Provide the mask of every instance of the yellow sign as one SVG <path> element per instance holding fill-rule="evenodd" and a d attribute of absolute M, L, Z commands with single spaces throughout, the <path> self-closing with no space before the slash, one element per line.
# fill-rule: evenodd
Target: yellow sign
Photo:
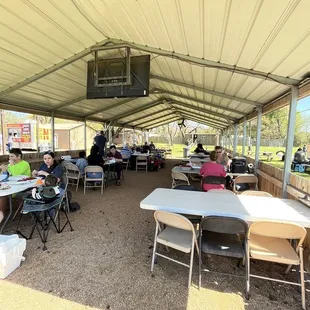
<path fill-rule="evenodd" d="M 51 137 L 51 130 L 49 129 L 43 128 L 39 128 L 39 140 L 42 140 L 49 141 Z"/>

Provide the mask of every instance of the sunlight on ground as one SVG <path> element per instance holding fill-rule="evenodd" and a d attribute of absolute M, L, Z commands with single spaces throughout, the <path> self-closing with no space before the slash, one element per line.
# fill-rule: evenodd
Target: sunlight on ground
<path fill-rule="evenodd" d="M 202 287 L 199 291 L 197 287 L 192 287 L 189 289 L 188 302 L 186 310 L 245 310 L 244 304 L 245 306 L 244 302 L 241 292 L 240 294 L 230 293 L 225 293 L 203 288 Z"/>
<path fill-rule="evenodd" d="M 55 296 L 51 294 L 46 293 L 5 281 L 6 280 L 0 280 L 0 295 L 1 309 L 16 310 L 40 310 L 45 309 L 78 310 L 99 310 L 98 308 L 94 308 L 90 307 Z"/>

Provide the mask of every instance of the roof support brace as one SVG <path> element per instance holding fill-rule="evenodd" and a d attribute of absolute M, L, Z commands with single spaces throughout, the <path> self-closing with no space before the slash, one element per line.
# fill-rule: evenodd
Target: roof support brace
<path fill-rule="evenodd" d="M 151 103 L 149 103 L 141 107 L 130 111 L 117 116 L 114 118 L 109 120 L 117 120 L 117 121 L 123 118 L 125 118 L 134 114 L 142 112 L 146 110 L 154 107 L 158 105 L 163 104 L 163 99 L 158 100 L 154 101 Z"/>
<path fill-rule="evenodd" d="M 260 146 L 261 134 L 262 116 L 262 109 L 260 109 L 258 110 L 257 123 L 257 128 L 256 143 L 255 160 L 255 165 L 256 169 L 258 169 L 259 159 Z"/>
<path fill-rule="evenodd" d="M 220 131 L 221 127 L 208 123 L 208 121 L 206 121 L 199 119 L 196 118 L 191 116 L 187 116 L 186 114 L 183 114 L 183 117 L 190 121 L 191 121 L 201 124 L 208 126 L 215 129 L 219 129 Z"/>
<path fill-rule="evenodd" d="M 207 119 L 205 120 L 198 117 L 194 116 L 190 114 L 185 113 L 181 113 L 184 117 L 190 120 L 194 120 L 196 122 L 208 125 L 209 126 L 217 129 L 221 129 L 224 128 L 219 125 L 212 123 L 210 123 Z"/>
<path fill-rule="evenodd" d="M 168 120 L 168 119 L 164 121 L 159 122 L 154 124 L 148 125 L 150 126 L 143 128 L 146 130 L 150 130 L 157 127 L 172 123 L 173 122 L 177 121 L 181 119 L 179 116 L 175 116 L 175 118 L 173 119 Z"/>
<path fill-rule="evenodd" d="M 219 113 L 214 112 L 207 110 L 194 106 L 178 101 L 173 100 L 172 103 L 172 104 L 176 104 L 181 106 L 193 110 L 191 111 L 196 111 L 194 110 L 207 114 L 212 115 L 219 118 L 223 119 L 223 123 L 227 123 L 227 119 L 231 120 L 232 121 L 236 121 L 237 119 L 231 117 L 227 117 Z"/>
<path fill-rule="evenodd" d="M 87 118 L 94 115 L 101 113 L 106 111 L 123 105 L 133 101 L 137 99 L 135 98 L 131 98 L 126 100 L 125 100 L 105 107 L 92 112 L 86 115 L 85 114 L 85 118 Z"/>
<path fill-rule="evenodd" d="M 238 136 L 238 125 L 236 122 L 234 125 L 234 133 L 233 148 L 233 152 L 234 156 L 237 156 L 237 152 Z"/>
<path fill-rule="evenodd" d="M 196 102 L 209 107 L 221 110 L 232 113 L 240 115 L 245 116 L 246 114 L 235 109 L 231 109 L 227 107 L 225 107 L 207 102 L 203 100 L 198 99 L 173 92 L 162 90 L 164 89 L 159 89 L 159 90 L 168 95 L 174 96 L 177 97 L 194 102 Z"/>
<path fill-rule="evenodd" d="M 130 121 L 123 124 L 124 125 L 132 124 L 133 123 L 141 120 L 146 118 L 146 116 L 141 116 L 143 117 L 140 117 Z M 169 110 L 171 110 L 170 106 L 169 108 L 164 109 L 155 113 L 152 113 L 152 115 L 149 115 L 153 117 L 154 116 L 161 113 L 165 112 Z"/>
<path fill-rule="evenodd" d="M 287 132 L 286 148 L 285 155 L 284 169 L 282 187 L 282 198 L 287 198 L 288 193 L 287 192 L 287 186 L 289 183 L 291 167 L 292 151 L 294 139 L 294 133 L 296 118 L 297 101 L 298 97 L 298 87 L 294 86 L 292 87 L 291 88 L 291 100 L 289 112 L 289 116 Z"/>
<path fill-rule="evenodd" d="M 204 93 L 231 100 L 241 102 L 246 104 L 255 106 L 256 107 L 261 106 L 264 104 L 253 101 L 239 97 L 232 96 L 227 94 L 218 92 L 208 89 L 201 87 L 199 87 L 192 85 L 184 83 L 170 79 L 154 75 L 150 75 L 150 78 L 171 84 L 175 85 L 194 90 Z"/>
<path fill-rule="evenodd" d="M 196 114 L 192 112 L 178 108 L 176 108 L 176 111 L 180 112 L 180 113 L 189 115 L 198 119 L 198 118 L 202 120 L 207 121 L 211 124 L 217 125 L 218 126 L 222 128 L 226 127 L 224 126 L 226 125 L 222 123 L 224 122 L 217 121 L 206 117 L 206 118 L 202 115 Z"/>
<path fill-rule="evenodd" d="M 194 64 L 200 65 L 211 68 L 222 70 L 254 77 L 262 79 L 269 80 L 282 84 L 289 85 L 298 85 L 300 81 L 295 79 L 285 77 L 259 71 L 227 64 L 221 63 L 200 58 L 177 53 L 173 51 L 169 51 L 158 48 L 151 47 L 134 43 L 115 39 L 110 40 L 115 44 L 121 44 L 121 46 L 124 44 L 134 49 L 167 57 L 172 58 Z M 99 48 L 94 48 L 93 50 L 101 49 Z"/>
<path fill-rule="evenodd" d="M 11 87 L 1 92 L 0 93 L 0 97 L 2 97 L 29 84 L 35 82 L 35 81 L 44 77 L 70 64 L 86 56 L 91 53 L 93 48 L 101 46 L 99 48 L 104 49 L 106 45 L 110 43 L 110 40 L 107 39 L 100 42 L 95 45 L 88 48 L 64 60 L 57 64 L 53 65 L 53 66 L 42 71 L 30 77 L 19 83 L 18 83 Z M 110 47 L 106 47 L 106 49 L 110 49 Z"/>
<path fill-rule="evenodd" d="M 164 115 L 163 115 L 156 118 L 154 118 L 150 120 L 141 122 L 135 125 L 143 128 L 146 126 L 149 126 L 145 124 L 151 123 L 160 119 L 167 117 L 167 116 L 171 116 L 171 113 L 168 114 Z M 163 119 L 163 120 L 164 121 L 166 119 Z M 175 116 L 174 113 L 173 115 Z"/>
<path fill-rule="evenodd" d="M 242 147 L 242 156 L 245 156 L 246 143 L 247 137 L 246 138 L 247 132 L 247 120 L 248 119 L 244 118 L 243 127 L 243 132 Z"/>

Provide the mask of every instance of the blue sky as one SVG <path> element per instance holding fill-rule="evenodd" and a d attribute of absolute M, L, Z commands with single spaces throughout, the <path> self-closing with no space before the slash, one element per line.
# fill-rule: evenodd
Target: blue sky
<path fill-rule="evenodd" d="M 298 101 L 297 110 L 298 111 L 305 111 L 305 113 L 310 114 L 310 96 L 309 96 L 307 97 L 306 97 Z"/>

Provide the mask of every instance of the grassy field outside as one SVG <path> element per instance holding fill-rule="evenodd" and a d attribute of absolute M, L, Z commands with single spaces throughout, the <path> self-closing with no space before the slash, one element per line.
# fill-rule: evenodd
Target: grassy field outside
<path fill-rule="evenodd" d="M 260 160 L 269 164 L 275 167 L 282 169 L 284 168 L 284 163 L 285 162 L 281 161 L 281 156 L 276 156 L 276 152 L 280 151 L 284 151 L 285 153 L 285 147 L 260 147 L 260 153 L 267 152 L 272 152 L 273 154 L 273 158 L 271 161 L 267 162 L 266 156 L 262 156 L 261 155 Z M 183 158 L 183 148 L 186 146 L 182 144 L 174 144 L 171 149 L 172 149 L 172 157 L 175 158 L 180 159 L 178 158 Z M 310 175 L 309 170 L 307 172 L 303 173 L 295 172 L 291 172 L 297 175 L 305 178 L 310 179 Z M 161 144 L 157 143 L 156 146 L 158 148 L 164 148 L 168 149 L 171 147 L 167 144 Z M 252 148 L 250 157 L 254 158 L 255 156 L 255 146 Z M 237 152 L 241 154 L 242 152 L 242 146 L 238 146 L 237 148 Z M 211 146 L 206 146 L 209 151 L 213 150 L 214 146 L 209 145 Z M 192 153 L 196 147 L 197 146 L 193 146 L 190 150 L 189 152 Z M 293 154 L 297 151 L 298 147 L 294 147 L 293 150 Z"/>

